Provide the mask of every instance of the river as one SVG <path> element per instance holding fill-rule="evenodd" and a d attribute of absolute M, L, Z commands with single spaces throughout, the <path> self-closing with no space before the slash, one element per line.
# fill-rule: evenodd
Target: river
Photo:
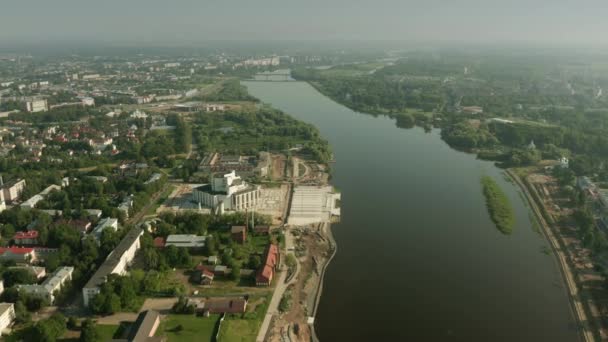
<path fill-rule="evenodd" d="M 542 252 L 549 245 L 540 233 L 536 232 L 525 203 L 518 191 L 492 163 L 478 160 L 472 155 L 453 150 L 443 142 L 437 129 L 429 133 L 417 128 L 407 130 L 396 127 L 394 120 L 358 113 L 328 99 L 305 82 L 244 82 L 251 94 L 301 120 L 315 125 L 330 143 L 336 159 L 332 182 L 342 193 L 341 222 L 331 226 L 338 245 L 338 253 L 327 269 L 323 293 L 314 327 L 321 341 L 578 341 L 579 337 L 556 259 Z M 506 236 L 500 233 L 489 219 L 481 190 L 480 179 L 481 175 L 490 175 L 499 182 L 511 200 L 516 213 L 516 224 L 512 235 Z"/>

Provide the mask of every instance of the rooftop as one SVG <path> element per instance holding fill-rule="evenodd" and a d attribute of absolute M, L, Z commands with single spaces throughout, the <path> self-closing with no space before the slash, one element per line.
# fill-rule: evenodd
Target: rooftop
<path fill-rule="evenodd" d="M 154 310 L 146 310 L 148 311 L 141 312 L 132 326 L 128 337 L 128 341 L 138 342 L 162 340 L 160 337 L 152 337 L 154 334 L 157 327 L 155 322 L 160 318 L 160 314 Z"/>
<path fill-rule="evenodd" d="M 105 282 L 107 277 L 118 264 L 120 261 L 122 256 L 144 232 L 141 228 L 133 228 L 128 232 L 115 249 L 111 252 L 103 263 L 83 288 L 94 288 L 99 286 Z"/>

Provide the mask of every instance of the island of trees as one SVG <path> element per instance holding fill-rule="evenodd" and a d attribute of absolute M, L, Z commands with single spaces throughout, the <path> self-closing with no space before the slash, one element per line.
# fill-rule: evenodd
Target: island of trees
<path fill-rule="evenodd" d="M 492 220 L 500 232 L 506 235 L 511 234 L 515 220 L 513 210 L 509 200 L 497 183 L 489 176 L 485 176 L 481 178 L 481 182 L 483 189 L 483 193 L 485 197 L 488 212 Z"/>

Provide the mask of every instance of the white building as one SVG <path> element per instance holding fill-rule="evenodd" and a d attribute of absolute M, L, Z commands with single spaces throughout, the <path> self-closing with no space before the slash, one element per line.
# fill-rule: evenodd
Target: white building
<path fill-rule="evenodd" d="M 94 106 L 95 104 L 95 100 L 93 98 L 89 97 L 83 97 L 81 100 L 82 105 L 85 106 Z"/>
<path fill-rule="evenodd" d="M 226 108 L 224 104 L 216 104 L 208 103 L 204 105 L 204 109 L 207 113 L 208 112 L 225 111 L 225 107 Z"/>
<path fill-rule="evenodd" d="M 46 99 L 33 99 L 29 101 L 26 101 L 26 109 L 27 111 L 32 113 L 39 112 L 48 111 L 48 103 Z"/>
<path fill-rule="evenodd" d="M 340 193 L 336 193 L 332 186 L 298 186 L 294 188 L 288 220 L 288 224 L 293 225 L 303 225 L 315 223 L 327 222 L 331 221 L 332 216 L 340 216 L 340 209 L 337 202 L 341 199 Z"/>
<path fill-rule="evenodd" d="M 4 200 L 9 203 L 17 200 L 23 191 L 26 185 L 25 179 L 20 179 L 14 180 L 5 184 L 3 182 L 0 176 L 0 187 L 3 192 Z"/>
<path fill-rule="evenodd" d="M 205 246 L 206 236 L 201 236 L 189 234 L 171 234 L 173 235 L 168 235 L 164 246 L 174 246 L 180 248 L 201 248 Z"/>
<path fill-rule="evenodd" d="M 103 218 L 98 222 L 97 226 L 93 229 L 92 233 L 95 239 L 99 240 L 101 237 L 102 232 L 107 229 L 112 229 L 113 231 L 117 231 L 118 229 L 118 220 L 114 218 Z"/>
<path fill-rule="evenodd" d="M 256 185 L 250 185 L 244 181 L 233 171 L 230 173 L 226 174 L 221 177 L 213 177 L 210 184 L 195 188 L 193 192 L 193 200 L 203 206 L 213 208 L 214 210 L 219 209 L 220 215 L 224 210 L 243 211 L 247 209 L 254 208 L 257 204 L 260 197 L 260 187 Z"/>
<path fill-rule="evenodd" d="M 139 110 L 135 110 L 130 116 L 131 118 L 138 119 L 146 119 L 150 116 L 148 114 L 142 111 Z"/>
<path fill-rule="evenodd" d="M 1 189 L 0 192 L 0 213 L 6 209 L 6 204 L 4 198 L 4 193 Z"/>
<path fill-rule="evenodd" d="M 41 284 L 25 285 L 18 285 L 17 287 L 19 291 L 23 291 L 28 294 L 45 298 L 52 304 L 55 300 L 55 296 L 67 282 L 71 281 L 74 269 L 73 267 L 65 266 L 66 267 L 61 267 L 57 270 Z"/>
<path fill-rule="evenodd" d="M 0 303 L 0 336 L 2 336 L 5 332 L 11 325 L 16 317 L 14 309 L 14 304 L 12 303 Z"/>
<path fill-rule="evenodd" d="M 121 202 L 117 208 L 119 210 L 125 214 L 125 218 L 129 218 L 129 213 L 133 206 L 133 195 L 129 195 L 131 196 L 128 196 Z"/>
<path fill-rule="evenodd" d="M 88 307 L 90 302 L 100 291 L 101 285 L 106 282 L 108 275 L 113 274 L 123 275 L 127 273 L 127 267 L 132 263 L 137 251 L 141 248 L 140 239 L 144 232 L 141 228 L 132 228 L 113 251 L 108 256 L 104 262 L 95 273 L 83 288 L 83 298 L 85 307 Z"/>
<path fill-rule="evenodd" d="M 33 196 L 24 202 L 20 204 L 20 207 L 23 209 L 27 210 L 35 208 L 36 204 L 44 199 L 44 197 L 39 194 Z"/>

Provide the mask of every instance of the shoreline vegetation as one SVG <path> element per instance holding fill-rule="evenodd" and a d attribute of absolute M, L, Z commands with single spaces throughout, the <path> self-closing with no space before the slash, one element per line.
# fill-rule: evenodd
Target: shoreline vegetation
<path fill-rule="evenodd" d="M 480 181 L 481 182 L 488 212 L 497 229 L 502 233 L 509 236 L 512 233 L 515 220 L 513 209 L 507 196 L 496 182 L 495 180 L 488 176 L 483 176 Z"/>

